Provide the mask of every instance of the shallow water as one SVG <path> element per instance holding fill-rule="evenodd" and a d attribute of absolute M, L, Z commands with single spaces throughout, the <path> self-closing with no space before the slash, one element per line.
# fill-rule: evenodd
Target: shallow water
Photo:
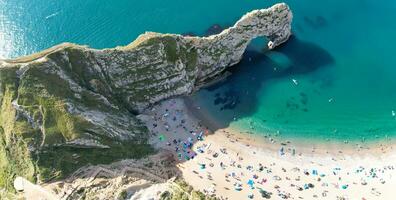
<path fill-rule="evenodd" d="M 296 3 L 291 5 L 296 17 L 294 21 L 294 37 L 286 44 L 272 52 L 263 55 L 257 45 L 250 48 L 251 52 L 246 53 L 244 59 L 235 71 L 234 75 L 224 82 L 211 87 L 197 94 L 196 98 L 201 106 L 208 107 L 210 112 L 223 122 L 224 126 L 231 126 L 242 130 L 265 135 L 278 135 L 285 138 L 332 140 L 365 140 L 382 139 L 396 136 L 396 119 L 392 112 L 396 107 L 396 60 L 393 55 L 395 42 L 394 38 L 396 25 L 392 20 L 396 15 L 389 9 L 395 7 L 396 3 L 389 1 L 380 5 L 367 1 L 351 1 L 347 4 L 338 1 L 324 2 L 320 1 L 302 8 Z M 321 10 L 314 10 L 322 5 Z"/>
<path fill-rule="evenodd" d="M 353 140 L 371 139 L 396 136 L 396 119 L 392 114 L 392 110 L 396 111 L 396 57 L 394 53 L 396 29 L 395 1 L 384 0 L 377 4 L 373 1 L 365 0 L 326 0 L 322 1 L 306 0 L 287 0 L 294 13 L 293 29 L 294 35 L 288 43 L 271 52 L 264 54 L 264 42 L 258 39 L 253 42 L 241 63 L 229 70 L 234 74 L 226 80 L 203 90 L 193 96 L 196 102 L 207 110 L 225 126 L 230 126 L 260 134 L 277 133 L 286 138 Z M 253 9 L 268 7 L 277 1 L 255 1 L 237 0 L 233 1 L 219 0 L 184 1 L 178 0 L 167 2 L 161 0 L 141 1 L 113 1 L 97 0 L 75 1 L 71 0 L 57 1 L 35 0 L 0 0 L 0 58 L 11 58 L 36 52 L 62 42 L 71 42 L 89 45 L 96 48 L 102 48 L 128 44 L 144 31 L 151 31 L 205 35 L 213 24 L 218 24 L 224 27 L 231 25 L 243 14 Z"/>

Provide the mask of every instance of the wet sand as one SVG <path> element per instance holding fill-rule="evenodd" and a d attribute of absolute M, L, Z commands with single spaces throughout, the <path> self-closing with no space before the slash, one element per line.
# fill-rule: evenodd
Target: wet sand
<path fill-rule="evenodd" d="M 160 103 L 141 116 L 153 134 L 150 141 L 157 149 L 167 149 L 173 151 L 179 159 L 178 166 L 182 173 L 183 178 L 196 189 L 223 199 L 263 199 L 262 194 L 271 199 L 335 199 L 343 197 L 347 199 L 393 199 L 392 189 L 396 184 L 396 173 L 394 169 L 396 165 L 396 154 L 393 143 L 367 145 L 360 147 L 350 144 L 329 143 L 325 145 L 320 143 L 310 145 L 284 141 L 278 141 L 243 133 L 228 128 L 216 130 L 216 124 L 203 112 L 197 112 L 192 104 L 186 104 L 183 99 L 172 99 Z"/>

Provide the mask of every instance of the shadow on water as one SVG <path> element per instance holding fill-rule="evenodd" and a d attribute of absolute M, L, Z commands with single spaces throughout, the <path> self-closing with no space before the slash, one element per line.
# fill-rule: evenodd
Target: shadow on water
<path fill-rule="evenodd" d="M 294 75 L 299 75 L 308 74 L 330 65 L 335 62 L 334 58 L 325 50 L 316 44 L 300 40 L 296 36 L 292 36 L 286 43 L 273 50 L 272 52 L 287 58 L 289 63 L 287 67 L 282 66 L 277 62 L 267 55 L 265 51 L 260 51 L 248 49 L 245 53 L 240 63 L 227 70 L 233 74 L 225 80 L 203 89 L 213 95 L 213 103 L 217 110 L 214 112 L 221 112 L 226 111 L 221 120 L 221 127 L 216 128 L 223 128 L 228 127 L 231 121 L 236 117 L 241 118 L 249 116 L 256 112 L 259 105 L 257 96 L 257 92 L 262 90 L 268 80 L 273 79 L 290 77 Z M 307 103 L 307 99 L 304 93 L 301 93 L 302 97 L 302 104 Z M 289 108 L 293 108 L 292 104 Z"/>
<path fill-rule="evenodd" d="M 214 24 L 211 26 L 202 34 L 201 35 L 194 32 L 186 32 L 181 34 L 181 35 L 186 36 L 201 36 L 205 37 L 218 34 L 222 32 L 224 30 L 232 26 L 230 24 L 222 25 L 218 24 Z"/>
<path fill-rule="evenodd" d="M 312 28 L 317 30 L 318 29 L 324 28 L 328 26 L 328 21 L 322 16 L 311 17 L 305 16 L 304 19 L 304 23 L 305 21 L 306 25 L 310 26 Z"/>

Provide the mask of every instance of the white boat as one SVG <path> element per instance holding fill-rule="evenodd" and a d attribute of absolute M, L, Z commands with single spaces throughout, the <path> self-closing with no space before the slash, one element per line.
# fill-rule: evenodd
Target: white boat
<path fill-rule="evenodd" d="M 296 79 L 292 79 L 293 83 L 296 85 L 298 85 L 298 81 Z"/>
<path fill-rule="evenodd" d="M 56 12 L 52 14 L 45 17 L 45 19 L 49 19 L 53 17 L 54 17 L 60 13 L 58 12 Z"/>

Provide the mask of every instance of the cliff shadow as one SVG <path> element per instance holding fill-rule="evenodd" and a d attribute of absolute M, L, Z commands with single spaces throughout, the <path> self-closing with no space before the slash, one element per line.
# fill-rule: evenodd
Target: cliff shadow
<path fill-rule="evenodd" d="M 207 28 L 204 32 L 205 33 L 199 34 L 195 32 L 189 31 L 191 32 L 185 32 L 180 35 L 187 36 L 194 36 L 205 37 L 218 34 L 222 32 L 224 30 L 231 27 L 233 25 L 231 24 L 223 24 L 225 25 L 219 24 L 213 24 L 213 25 Z"/>
<path fill-rule="evenodd" d="M 314 43 L 300 40 L 297 36 L 292 36 L 288 41 L 271 52 L 281 58 L 275 59 L 267 54 L 268 50 L 264 49 L 260 50 L 249 48 L 244 54 L 241 62 L 227 70 L 232 74 L 224 80 L 203 89 L 190 98 L 190 105 L 195 113 L 205 115 L 213 115 L 213 119 L 216 121 L 214 130 L 228 127 L 231 122 L 239 118 L 249 117 L 256 112 L 259 106 L 258 92 L 265 92 L 267 81 L 275 79 L 289 78 L 292 80 L 292 76 L 308 74 L 329 66 L 336 62 L 329 52 Z M 304 107 L 308 102 L 308 97 L 305 93 L 301 92 L 301 99 L 296 103 L 286 104 L 288 109 L 300 109 L 307 111 Z M 194 102 L 202 102 L 202 99 L 208 107 L 207 113 L 203 114 L 201 110 L 195 107 Z M 320 79 L 322 85 L 331 85 L 332 80 L 326 79 Z M 287 68 L 281 61 L 287 61 Z"/>
<path fill-rule="evenodd" d="M 272 51 L 281 55 L 289 61 L 287 69 L 268 55 L 265 49 L 260 50 L 256 50 L 249 48 L 245 53 L 240 63 L 234 66 L 229 68 L 228 72 L 232 74 L 224 80 L 204 89 L 198 93 L 202 92 L 211 95 L 210 102 L 217 110 L 213 111 L 224 115 L 223 121 L 217 129 L 228 127 L 235 117 L 240 118 L 250 116 L 255 113 L 260 103 L 257 97 L 257 92 L 265 88 L 268 81 L 273 79 L 290 77 L 294 75 L 308 74 L 334 63 L 334 59 L 327 51 L 315 44 L 299 40 L 297 37 L 293 36 L 284 44 Z M 138 177 L 144 177 L 155 182 L 164 182 L 172 176 L 182 174 L 180 170 L 173 165 L 176 162 L 184 162 L 193 158 L 199 152 L 195 152 L 190 148 L 197 140 L 200 133 L 193 134 L 191 130 L 205 130 L 207 123 L 203 122 L 199 127 L 183 127 L 185 122 L 180 113 L 170 105 L 168 110 L 163 110 L 164 116 L 154 116 L 158 118 L 169 117 L 168 124 L 160 124 L 163 126 L 185 128 L 185 135 L 174 137 L 165 137 L 165 132 L 172 132 L 171 129 L 167 130 L 157 130 L 153 137 L 157 142 L 168 143 L 166 151 L 165 149 L 158 150 L 175 155 L 171 157 L 149 159 L 135 167 L 130 167 L 134 162 L 121 161 L 117 164 L 111 165 L 100 165 L 96 167 L 89 167 L 87 172 L 81 171 L 77 171 L 73 174 L 78 176 L 80 172 L 84 172 L 86 178 L 94 179 L 103 176 L 112 178 L 123 177 L 130 173 Z M 72 195 L 81 195 L 85 192 L 79 186 Z M 198 114 L 201 110 L 193 106 L 189 109 Z M 127 195 L 130 196 L 136 191 L 131 188 Z M 197 174 L 204 182 L 205 178 L 203 174 Z M 150 128 L 154 128 L 161 125 L 154 123 Z M 166 114 L 173 110 L 174 114 Z M 72 174 L 69 180 L 74 180 Z M 194 173 L 199 173 L 197 169 Z M 203 167 L 200 163 L 199 167 Z"/>

